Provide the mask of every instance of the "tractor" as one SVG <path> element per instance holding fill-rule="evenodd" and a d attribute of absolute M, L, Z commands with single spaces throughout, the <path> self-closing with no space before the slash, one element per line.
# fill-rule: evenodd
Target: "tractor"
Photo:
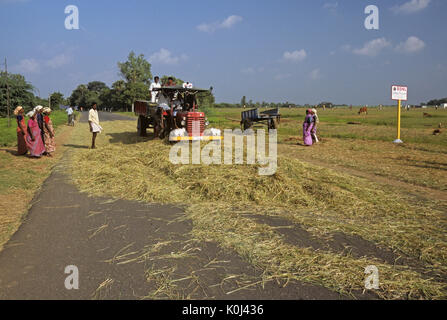
<path fill-rule="evenodd" d="M 147 128 L 153 128 L 154 136 L 162 139 L 169 138 L 169 142 L 175 142 L 189 140 L 222 140 L 221 131 L 217 129 L 208 129 L 209 122 L 205 116 L 205 113 L 198 110 L 197 99 L 197 93 L 210 92 L 210 90 L 180 86 L 165 86 L 167 87 L 156 88 L 153 90 L 158 92 L 158 103 L 153 103 L 148 101 L 140 100 L 135 101 L 134 106 L 134 111 L 138 118 L 137 131 L 140 136 L 147 136 Z"/>

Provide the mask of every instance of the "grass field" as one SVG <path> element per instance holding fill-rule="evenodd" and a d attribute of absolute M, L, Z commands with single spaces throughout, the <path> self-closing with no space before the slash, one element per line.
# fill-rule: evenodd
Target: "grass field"
<path fill-rule="evenodd" d="M 220 246 L 234 250 L 247 261 L 264 272 L 265 279 L 297 280 L 320 285 L 344 294 L 357 294 L 364 290 L 364 268 L 369 265 L 377 266 L 380 273 L 380 289 L 376 292 L 382 299 L 447 299 L 447 192 L 446 132 L 436 137 L 430 133 L 441 123 L 447 123 L 447 110 L 425 110 L 434 116 L 424 119 L 421 111 L 414 110 L 403 113 L 403 145 L 394 145 L 395 134 L 394 121 L 396 110 L 371 110 L 368 116 L 357 116 L 356 110 L 342 109 L 320 111 L 320 134 L 323 142 L 310 148 L 300 145 L 303 109 L 282 110 L 283 119 L 279 131 L 278 172 L 269 178 L 257 175 L 257 166 L 241 165 L 172 165 L 167 158 L 171 147 L 162 141 L 136 137 L 135 123 L 126 121 L 103 123 L 105 133 L 98 137 L 99 150 L 77 150 L 73 159 L 73 179 L 81 190 L 96 195 L 108 195 L 119 198 L 162 203 L 176 203 L 186 208 L 186 218 L 193 220 L 194 228 L 192 234 L 196 239 L 217 242 Z M 222 128 L 239 128 L 240 109 L 217 109 L 207 115 L 213 125 Z M 77 145 L 87 145 L 90 137 L 85 123 L 76 128 L 73 143 Z M 361 124 L 348 126 L 347 122 L 356 122 Z"/>

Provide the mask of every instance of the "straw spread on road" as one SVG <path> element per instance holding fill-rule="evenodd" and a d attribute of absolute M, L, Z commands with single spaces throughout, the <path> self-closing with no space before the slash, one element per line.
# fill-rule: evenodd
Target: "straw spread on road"
<path fill-rule="evenodd" d="M 297 280 L 322 286 L 345 295 L 364 291 L 365 267 L 374 264 L 380 271 L 380 289 L 376 293 L 383 299 L 435 299 L 446 298 L 446 265 L 447 240 L 445 232 L 445 215 L 436 201 L 414 201 L 398 191 L 391 193 L 379 185 L 367 180 L 315 165 L 307 164 L 283 153 L 279 156 L 277 173 L 272 176 L 258 176 L 257 166 L 241 165 L 173 165 L 168 158 L 170 146 L 162 141 L 136 137 L 134 122 L 115 121 L 103 124 L 105 131 L 98 140 L 99 150 L 78 149 L 73 155 L 71 172 L 74 181 L 81 191 L 97 196 L 106 195 L 118 198 L 155 203 L 177 204 L 185 207 L 185 218 L 193 221 L 192 235 L 196 240 L 215 241 L 222 247 L 234 250 L 246 261 L 262 271 L 265 279 Z M 87 144 L 89 137 L 87 124 L 77 126 L 74 138 L 76 145 Z M 290 234 L 301 230 L 309 242 L 290 241 Z M 349 240 L 348 248 L 335 245 L 340 235 Z M 271 222 L 276 218 L 288 222 L 286 229 Z M 361 249 L 373 247 L 372 253 Z M 313 241 L 319 245 L 308 245 Z"/>

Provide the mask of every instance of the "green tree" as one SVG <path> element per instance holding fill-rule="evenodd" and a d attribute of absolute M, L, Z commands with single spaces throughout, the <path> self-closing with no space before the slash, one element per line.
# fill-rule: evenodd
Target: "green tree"
<path fill-rule="evenodd" d="M 108 88 L 106 84 L 104 82 L 98 81 L 92 81 L 87 84 L 87 89 L 90 91 L 96 92 L 96 93 L 100 94 L 102 90 Z"/>
<path fill-rule="evenodd" d="M 150 86 L 150 79 L 152 79 L 151 68 L 151 64 L 145 59 L 143 54 L 136 56 L 134 52 L 131 51 L 126 62 L 118 62 L 118 66 L 120 71 L 120 75 L 129 83 L 138 83 L 140 82 Z"/>
<path fill-rule="evenodd" d="M 178 85 L 183 85 L 184 81 L 179 78 L 175 78 L 177 77 L 170 75 L 172 76 L 165 75 L 161 77 L 160 82 L 162 85 L 166 85 L 168 81 L 168 78 L 171 77 L 173 78 L 175 84 Z"/>
<path fill-rule="evenodd" d="M 83 84 L 81 84 L 73 91 L 69 99 L 70 103 L 70 105 L 75 106 L 84 107 L 84 109 L 87 105 L 86 101 L 87 93 L 89 92 L 87 86 Z"/>
<path fill-rule="evenodd" d="M 243 96 L 241 100 L 241 107 L 247 106 L 246 105 L 246 96 Z"/>
<path fill-rule="evenodd" d="M 51 107 L 54 110 L 59 109 L 59 106 L 64 104 L 64 97 L 62 93 L 58 92 L 55 92 L 50 95 Z"/>
<path fill-rule="evenodd" d="M 6 75 L 4 72 L 0 72 L 0 116 L 7 116 L 7 83 L 9 86 L 10 108 L 10 115 L 12 115 L 12 111 L 19 105 L 25 108 L 26 112 L 34 107 L 34 103 L 35 97 L 33 93 L 33 87 L 30 83 L 25 80 L 25 77 L 19 74 L 12 74 L 8 73 L 8 76 L 6 80 Z"/>
<path fill-rule="evenodd" d="M 139 82 L 135 83 L 126 83 L 125 89 L 123 93 L 124 106 L 122 107 L 125 107 L 127 111 L 130 111 L 130 108 L 133 103 L 137 100 L 149 100 L 149 98 L 150 94 L 148 86 L 144 83 Z"/>

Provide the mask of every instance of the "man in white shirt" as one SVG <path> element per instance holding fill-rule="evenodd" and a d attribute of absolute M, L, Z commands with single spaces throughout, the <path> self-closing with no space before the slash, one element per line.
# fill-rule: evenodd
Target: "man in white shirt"
<path fill-rule="evenodd" d="M 68 125 L 72 125 L 73 119 L 73 113 L 74 113 L 72 108 L 70 105 L 66 110 L 68 117 Z"/>
<path fill-rule="evenodd" d="M 96 140 L 97 133 L 102 131 L 102 127 L 99 124 L 99 120 L 96 103 L 92 103 L 92 108 L 89 112 L 89 116 L 88 120 L 90 128 L 90 133 L 91 131 L 93 135 L 92 138 L 92 144 L 91 148 L 94 149 L 96 148 L 95 142 Z"/>
<path fill-rule="evenodd" d="M 158 91 L 154 91 L 155 88 L 161 88 L 161 85 L 159 81 L 159 77 L 157 76 L 155 76 L 153 84 L 152 82 L 150 86 L 151 98 L 151 102 L 153 103 L 157 103 L 158 97 L 157 99 L 158 93 Z"/>

